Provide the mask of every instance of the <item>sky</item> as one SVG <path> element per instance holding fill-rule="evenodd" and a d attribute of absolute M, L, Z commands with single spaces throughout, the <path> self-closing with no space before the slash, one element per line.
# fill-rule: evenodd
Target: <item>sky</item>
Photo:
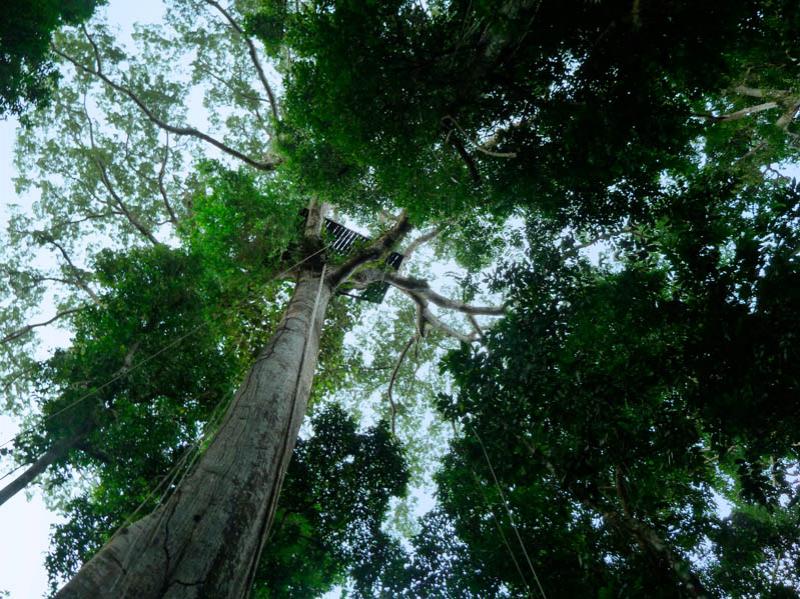
<path fill-rule="evenodd" d="M 12 599 L 40 598 L 46 590 L 47 577 L 43 565 L 44 554 L 48 545 L 49 526 L 56 521 L 55 515 L 47 511 L 40 493 L 36 490 L 30 498 L 24 493 L 20 493 L 0 507 L 0 529 L 6 542 L 0 544 L 0 591 L 8 591 Z M 17 124 L 14 118 L 0 122 L 0 215 L 4 216 L 8 205 L 20 201 L 14 194 L 12 179 L 14 174 L 12 161 L 13 143 Z M 0 416 L 0 444 L 14 436 L 19 429 L 16 423 L 10 417 Z M 0 470 L 0 476 L 9 471 L 7 461 Z M 58 337 L 51 333 L 50 338 Z M 0 484 L 8 482 L 10 478 Z"/>
<path fill-rule="evenodd" d="M 57 521 L 57 516 L 46 509 L 41 494 L 37 490 L 28 495 L 20 493 L 0 507 L 0 528 L 4 541 L 0 546 L 0 591 L 8 591 L 10 599 L 38 599 L 45 594 L 47 587 L 47 576 L 43 564 L 49 541 L 50 526 Z M 109 23 L 119 26 L 121 35 L 125 37 L 130 34 L 134 22 L 158 22 L 163 14 L 162 0 L 110 0 L 108 7 L 103 9 L 107 14 Z M 18 198 L 14 192 L 12 179 L 15 175 L 13 167 L 13 147 L 17 126 L 17 120 L 10 118 L 0 122 L 0 223 L 4 226 L 7 207 L 11 204 L 24 203 L 25 198 Z M 17 423 L 7 416 L 0 416 L 0 444 L 14 436 L 19 430 Z M 55 330 L 45 331 L 43 337 L 45 346 L 51 348 L 64 340 L 64 335 Z M 9 471 L 8 463 L 4 463 L 0 469 L 0 476 Z"/>

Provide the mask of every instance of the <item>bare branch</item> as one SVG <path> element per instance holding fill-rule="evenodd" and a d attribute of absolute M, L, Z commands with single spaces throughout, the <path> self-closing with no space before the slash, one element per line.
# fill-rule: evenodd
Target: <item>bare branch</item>
<path fill-rule="evenodd" d="M 734 92 L 740 95 L 757 98 L 780 97 L 790 94 L 789 90 L 766 90 L 758 88 L 754 88 L 743 85 L 739 85 L 733 89 Z"/>
<path fill-rule="evenodd" d="M 417 332 L 411 336 L 401 352 L 392 372 L 387 390 L 387 397 L 390 403 L 391 415 L 391 429 L 392 435 L 395 435 L 396 413 L 396 404 L 393 397 L 393 390 L 399 370 L 411 346 L 417 339 Z"/>
<path fill-rule="evenodd" d="M 697 114 L 693 115 L 709 121 L 720 122 L 738 120 L 754 114 L 773 109 L 783 107 L 784 111 L 775 124 L 779 128 L 786 130 L 795 117 L 800 109 L 800 99 L 790 96 L 788 90 L 765 90 L 743 86 L 734 87 L 735 92 L 745 96 L 761 98 L 773 98 L 772 100 L 753 106 L 747 107 L 737 111 L 724 115 Z"/>
<path fill-rule="evenodd" d="M 223 143 L 203 132 L 192 127 L 180 127 L 169 124 L 162 120 L 130 89 L 115 82 L 103 73 L 98 50 L 91 37 L 86 32 L 95 53 L 97 68 L 92 68 L 82 64 L 56 47 L 52 46 L 53 52 L 70 62 L 75 68 L 83 72 L 97 77 L 114 90 L 128 97 L 145 115 L 149 120 L 162 129 L 177 135 L 194 137 L 205 142 L 259 170 L 272 171 L 277 166 L 278 162 L 265 162 L 254 159 Z"/>
<path fill-rule="evenodd" d="M 422 312 L 426 322 L 441 332 L 447 335 L 455 338 L 465 343 L 470 344 L 477 340 L 475 336 L 465 334 L 447 325 L 437 317 L 426 307 Z"/>
<path fill-rule="evenodd" d="M 137 339 L 131 346 L 125 356 L 123 360 L 123 364 L 121 368 L 113 375 L 116 376 L 127 373 L 129 371 L 133 368 L 133 360 L 141 345 L 141 340 Z"/>
<path fill-rule="evenodd" d="M 158 176 L 158 187 L 169 216 L 169 221 L 177 227 L 179 223 L 176 215 L 169 201 L 165 186 L 164 185 L 164 179 L 169 152 L 169 132 L 166 132 L 166 137 L 163 160 L 162 160 Z"/>
<path fill-rule="evenodd" d="M 475 333 L 478 338 L 483 339 L 484 337 L 483 330 L 477 320 L 473 314 L 466 314 L 469 322 L 473 328 Z"/>
<path fill-rule="evenodd" d="M 393 273 L 374 270 L 364 272 L 362 279 L 375 280 L 384 280 L 401 290 L 408 291 L 421 295 L 431 302 L 441 307 L 461 312 L 466 314 L 481 315 L 503 315 L 505 311 L 505 306 L 473 306 L 441 295 L 430 288 L 429 284 L 425 281 L 408 277 L 403 277 Z"/>
<path fill-rule="evenodd" d="M 419 247 L 435 238 L 439 235 L 441 229 L 437 227 L 428 232 L 421 235 L 416 238 L 403 250 L 404 260 L 403 264 L 406 264 L 411 256 Z"/>
<path fill-rule="evenodd" d="M 425 323 L 426 325 L 425 317 L 423 311 L 423 306 L 422 302 L 417 302 L 415 299 L 415 304 L 416 308 L 415 313 L 415 325 L 418 339 L 424 338 L 425 334 Z"/>
<path fill-rule="evenodd" d="M 87 306 L 81 306 L 81 307 L 65 310 L 57 313 L 51 318 L 42 322 L 28 324 L 4 336 L 0 341 L 0 345 L 3 345 L 20 338 L 37 328 L 46 326 L 65 316 L 76 313 L 84 309 Z"/>
<path fill-rule="evenodd" d="M 779 118 L 774 125 L 785 131 L 795 118 L 797 115 L 799 109 L 800 111 L 800 101 L 795 100 Z"/>
<path fill-rule="evenodd" d="M 476 340 L 474 336 L 465 334 L 458 331 L 447 325 L 443 322 L 430 311 L 427 299 L 423 296 L 410 290 L 402 289 L 416 304 L 417 308 L 418 327 L 420 336 L 424 338 L 425 332 L 425 325 L 428 324 L 445 334 L 460 340 L 465 343 L 471 343 Z"/>
<path fill-rule="evenodd" d="M 231 26 L 242 38 L 248 48 L 248 52 L 269 100 L 271 111 L 276 123 L 279 119 L 276 97 L 266 77 L 263 67 L 260 63 L 255 45 L 229 13 L 215 0 L 205 0 L 207 4 L 213 6 L 224 16 Z"/>
<path fill-rule="evenodd" d="M 470 139 L 454 117 L 447 115 L 441 119 L 444 122 L 450 122 L 464 137 L 470 144 L 483 154 L 493 157 L 502 158 L 516 158 L 517 154 L 514 152 L 497 152 L 492 150 L 485 146 L 483 146 Z"/>
<path fill-rule="evenodd" d="M 450 143 L 462 159 L 467 167 L 467 168 L 474 183 L 480 184 L 482 180 L 476 164 L 474 160 L 466 150 L 464 146 L 457 137 L 451 135 L 452 129 L 446 136 L 445 141 Z"/>
<path fill-rule="evenodd" d="M 694 114 L 691 116 L 699 117 L 711 122 L 725 122 L 743 119 L 747 116 L 780 107 L 780 105 L 777 101 L 770 101 L 758 105 L 747 107 L 737 111 L 723 115 L 703 114 Z"/>
<path fill-rule="evenodd" d="M 482 146 L 485 150 L 490 150 L 498 145 L 503 133 L 507 133 L 514 130 L 520 129 L 529 125 L 529 121 L 526 119 L 522 119 L 516 122 L 512 122 L 507 128 L 497 130 L 491 137 L 485 140 Z"/>
<path fill-rule="evenodd" d="M 83 273 L 85 272 L 74 264 L 65 248 L 50 235 L 46 233 L 42 234 L 42 235 L 45 240 L 56 248 L 60 252 L 67 264 L 69 271 L 75 276 L 75 284 L 89 295 L 95 303 L 99 303 L 99 299 L 95 292 L 89 287 L 88 283 L 84 280 Z"/>

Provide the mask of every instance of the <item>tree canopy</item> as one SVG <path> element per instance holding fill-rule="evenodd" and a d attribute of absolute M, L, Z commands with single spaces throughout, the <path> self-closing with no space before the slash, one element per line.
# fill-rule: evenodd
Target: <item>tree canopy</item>
<path fill-rule="evenodd" d="M 339 586 L 355 597 L 796 597 L 800 594 L 799 419 L 800 188 L 792 175 L 798 156 L 800 6 L 786 0 L 706 2 L 396 1 L 168 0 L 163 24 L 136 27 L 131 45 L 124 44 L 88 1 L 34 10 L 37 36 L 9 37 L 0 28 L 3 111 L 36 104 L 17 140 L 18 191 L 35 197 L 32 208 L 12 213 L 2 255 L 1 374 L 7 412 L 30 417 L 8 451 L 26 473 L 0 492 L 3 502 L 37 477 L 67 521 L 55 527 L 47 564 L 53 589 L 93 567 L 133 539 L 107 593 L 140 562 L 157 558 L 165 583 L 152 596 L 198 596 L 229 571 L 256 597 L 314 597 Z M 214 459 L 232 446 L 231 421 L 282 423 L 275 461 L 262 471 L 248 462 L 219 462 L 219 469 L 276 491 L 254 507 L 263 521 L 229 517 L 228 537 L 254 535 L 255 548 L 219 550 L 220 569 L 191 583 L 176 576 L 175 528 L 205 524 L 205 513 L 182 513 L 185 489 L 217 488 Z M 263 380 L 257 368 L 273 359 L 287 375 L 287 393 L 265 412 L 242 412 Z M 53 322 L 71 331 L 70 344 L 41 359 L 34 333 Z M 432 492 L 434 509 L 417 518 L 413 496 Z M 379 307 L 369 306 L 364 289 L 392 289 Z M 60 85 L 51 83 L 45 56 L 59 60 Z M 280 343 L 296 344 L 292 360 L 279 355 Z M 163 559 L 144 551 L 163 537 Z M 309 420 L 295 440 L 306 396 Z M 245 486 L 237 498 L 261 497 Z"/>
<path fill-rule="evenodd" d="M 89 18 L 98 4 L 102 4 L 104 0 L 12 0 L 4 4 L 4 15 L 0 25 L 0 114 L 20 114 L 34 106 L 41 106 L 47 102 L 57 79 L 57 70 L 50 56 L 49 46 L 52 33 L 61 26 L 78 24 Z"/>

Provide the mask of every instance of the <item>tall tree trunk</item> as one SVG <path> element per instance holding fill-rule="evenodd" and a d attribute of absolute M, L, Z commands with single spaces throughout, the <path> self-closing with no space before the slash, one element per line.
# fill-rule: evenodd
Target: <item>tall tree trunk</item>
<path fill-rule="evenodd" d="M 282 481 L 304 415 L 316 364 L 324 315 L 333 289 L 318 273 L 303 272 L 279 328 L 255 362 L 238 391 L 214 439 L 193 470 L 165 504 L 114 537 L 55 596 L 60 599 L 114 598 L 242 598 L 248 594 L 260 555 L 261 547 L 272 521 Z"/>
<path fill-rule="evenodd" d="M 85 430 L 71 437 L 59 439 L 54 445 L 43 454 L 20 475 L 0 490 L 0 505 L 2 505 L 30 483 L 39 475 L 45 471 L 49 466 L 66 455 L 85 435 Z"/>

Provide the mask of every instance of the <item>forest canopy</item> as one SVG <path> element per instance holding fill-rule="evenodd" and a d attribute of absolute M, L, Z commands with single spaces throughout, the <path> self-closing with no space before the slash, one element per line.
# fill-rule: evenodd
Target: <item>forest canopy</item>
<path fill-rule="evenodd" d="M 25 419 L 20 434 L 6 442 L 0 503 L 36 483 L 65 520 L 54 527 L 46 564 L 54 597 L 320 597 L 333 590 L 354 597 L 800 597 L 800 186 L 794 178 L 800 151 L 800 6 L 788 0 L 551 1 L 165 0 L 163 22 L 137 26 L 126 40 L 93 1 L 29 4 L 0 26 L 0 111 L 26 114 L 16 144 L 17 191 L 31 206 L 10 207 L 0 266 L 0 382 L 5 413 Z M 55 324 L 71 334 L 68 345 L 42 353 L 40 333 Z"/>

